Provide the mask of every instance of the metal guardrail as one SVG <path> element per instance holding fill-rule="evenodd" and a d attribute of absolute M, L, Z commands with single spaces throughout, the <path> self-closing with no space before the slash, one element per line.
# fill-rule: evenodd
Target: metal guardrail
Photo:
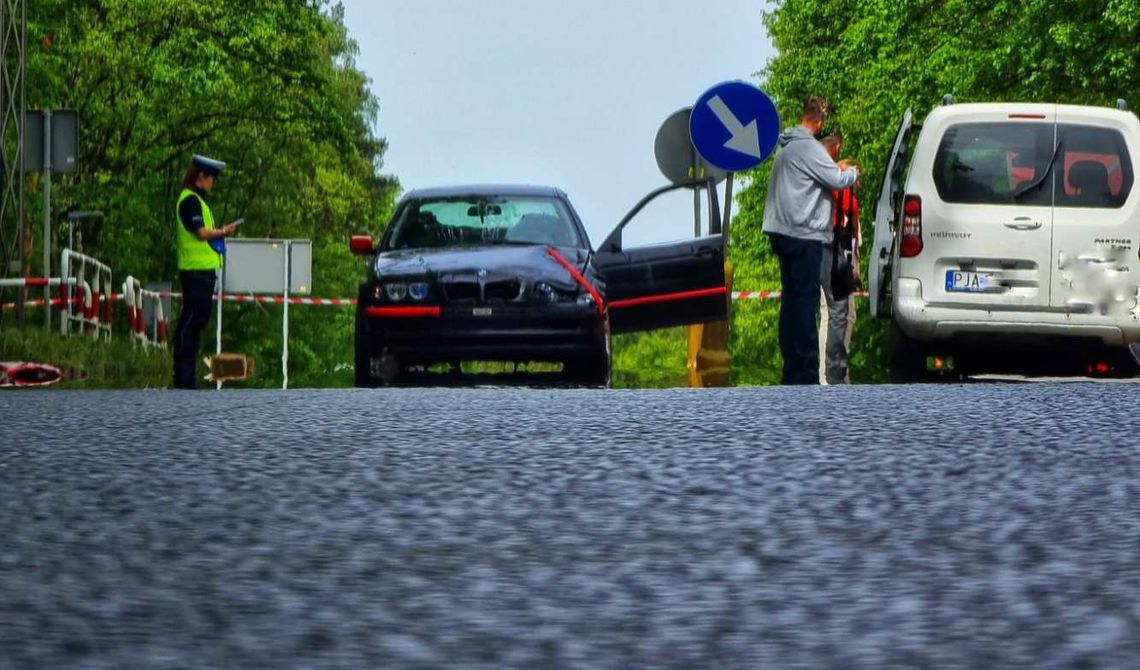
<path fill-rule="evenodd" d="M 168 326 L 163 307 L 163 294 L 155 291 L 143 289 L 141 283 L 129 274 L 123 282 L 123 296 L 127 306 L 129 334 L 133 343 L 163 349 L 167 347 Z M 145 306 L 148 300 L 152 302 L 154 311 L 153 323 L 148 325 L 145 321 Z"/>
<path fill-rule="evenodd" d="M 73 279 L 77 290 L 82 292 L 82 307 L 77 309 L 78 300 L 73 299 L 70 293 L 72 282 L 65 284 L 62 299 L 63 310 L 60 325 L 61 335 L 68 336 L 74 324 L 81 333 L 89 333 L 97 339 L 103 334 L 109 341 L 112 330 L 112 273 L 110 267 L 96 259 L 65 248 L 61 253 L 60 267 L 62 279 Z"/>

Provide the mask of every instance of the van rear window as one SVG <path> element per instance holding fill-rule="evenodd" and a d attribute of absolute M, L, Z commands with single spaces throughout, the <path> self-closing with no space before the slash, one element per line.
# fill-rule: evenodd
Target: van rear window
<path fill-rule="evenodd" d="M 939 196 L 945 202 L 967 204 L 1012 204 L 1067 207 L 1118 208 L 1128 199 L 1134 180 L 1131 159 L 1124 138 L 1120 132 L 1109 128 L 1061 123 L 1055 129 L 1060 143 L 1052 172 L 1043 177 L 1055 150 L 1053 125 L 995 122 L 958 124 L 948 128 L 942 138 L 935 159 L 933 176 Z"/>
<path fill-rule="evenodd" d="M 945 202 L 969 204 L 993 204 L 1052 205 L 1051 184 L 1041 184 L 1040 188 L 1028 188 L 1045 173 L 1053 151 L 1054 125 L 994 122 L 957 124 L 948 128 L 942 138 L 935 159 L 933 176 L 940 198 Z"/>
<path fill-rule="evenodd" d="M 1127 199 L 1133 184 L 1132 162 L 1123 137 L 1120 132 L 1109 128 L 1061 124 L 1058 131 L 1062 146 L 1058 164 L 1062 168 L 1063 188 L 1057 188 L 1056 207 L 1120 208 Z"/>

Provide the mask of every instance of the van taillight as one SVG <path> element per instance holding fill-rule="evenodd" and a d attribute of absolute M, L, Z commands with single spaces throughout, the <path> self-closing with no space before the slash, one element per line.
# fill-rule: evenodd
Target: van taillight
<path fill-rule="evenodd" d="M 902 258 L 910 258 L 919 255 L 923 249 L 921 216 L 921 198 L 916 195 L 906 195 L 903 204 L 903 216 L 901 229 L 900 254 Z"/>

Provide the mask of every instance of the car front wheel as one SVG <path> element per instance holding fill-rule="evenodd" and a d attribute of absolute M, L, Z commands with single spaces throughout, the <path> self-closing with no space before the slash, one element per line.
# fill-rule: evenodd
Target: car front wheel
<path fill-rule="evenodd" d="M 566 382 L 575 385 L 590 387 L 608 388 L 610 384 L 610 358 L 607 352 L 599 351 L 586 356 L 570 359 L 564 362 L 563 375 Z"/>
<path fill-rule="evenodd" d="M 371 344 L 366 328 L 363 311 L 358 309 L 356 317 L 354 350 L 355 348 L 354 369 L 355 387 L 360 388 L 373 388 L 378 386 L 377 380 L 372 376 L 370 368 Z"/>

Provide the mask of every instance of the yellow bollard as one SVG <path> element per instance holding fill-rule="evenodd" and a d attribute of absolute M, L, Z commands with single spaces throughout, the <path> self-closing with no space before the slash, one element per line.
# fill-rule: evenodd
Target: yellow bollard
<path fill-rule="evenodd" d="M 731 262 L 725 261 L 725 276 L 727 289 L 727 320 L 689 326 L 688 371 L 689 386 L 694 388 L 715 387 L 728 387 L 731 381 L 731 357 L 728 350 L 730 337 L 732 280 L 733 270 Z"/>
<path fill-rule="evenodd" d="M 688 385 L 692 388 L 699 388 L 703 387 L 700 374 L 698 368 L 698 358 L 701 346 L 704 324 L 693 324 L 688 327 L 688 342 L 687 371 Z"/>

